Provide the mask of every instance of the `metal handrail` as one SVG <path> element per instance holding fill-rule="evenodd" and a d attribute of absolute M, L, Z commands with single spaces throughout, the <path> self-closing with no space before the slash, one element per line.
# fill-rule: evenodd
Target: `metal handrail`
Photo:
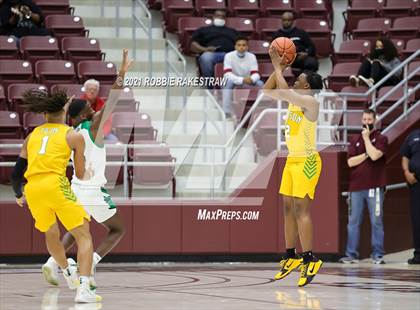
<path fill-rule="evenodd" d="M 396 184 L 386 185 L 385 188 L 386 191 L 400 189 L 405 188 L 407 187 L 407 183 L 394 183 Z M 341 195 L 345 197 L 348 197 L 350 192 L 342 192 Z"/>
<path fill-rule="evenodd" d="M 383 134 L 385 134 L 390 130 L 400 121 L 404 118 L 405 118 L 407 114 L 408 114 L 419 106 L 420 106 L 420 100 L 419 100 L 414 104 L 406 111 L 402 114 L 395 120 L 390 124 L 383 130 L 382 131 Z"/>
<path fill-rule="evenodd" d="M 146 34 L 148 38 L 148 52 L 149 74 L 149 78 L 153 77 L 152 76 L 153 68 L 153 59 L 152 52 L 153 48 L 152 35 L 152 16 L 150 11 L 147 7 L 142 0 L 132 0 L 132 18 L 133 22 L 132 29 L 133 51 L 133 58 L 137 61 L 137 34 L 136 30 L 138 25 L 143 29 Z M 145 13 L 147 20 L 147 25 L 141 19 L 136 16 L 137 3 Z M 117 12 L 119 13 L 119 9 Z"/>

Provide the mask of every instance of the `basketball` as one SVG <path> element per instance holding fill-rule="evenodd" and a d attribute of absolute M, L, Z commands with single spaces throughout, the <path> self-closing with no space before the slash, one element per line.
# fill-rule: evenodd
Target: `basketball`
<path fill-rule="evenodd" d="M 296 48 L 293 42 L 293 41 L 288 38 L 284 37 L 279 37 L 272 41 L 270 48 L 272 47 L 277 50 L 277 51 L 280 56 L 284 55 L 287 64 L 291 64 L 293 61 L 295 57 L 296 52 Z"/>

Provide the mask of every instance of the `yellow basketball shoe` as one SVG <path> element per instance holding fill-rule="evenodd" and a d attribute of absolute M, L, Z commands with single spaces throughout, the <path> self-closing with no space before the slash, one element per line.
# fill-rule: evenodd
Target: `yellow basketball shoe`
<path fill-rule="evenodd" d="M 292 271 L 300 266 L 303 260 L 297 256 L 294 258 L 285 258 L 280 261 L 280 272 L 277 273 L 273 279 L 278 280 L 282 279 L 292 272 Z"/>
<path fill-rule="evenodd" d="M 298 284 L 299 287 L 302 287 L 310 283 L 318 272 L 321 267 L 323 263 L 319 258 L 317 261 L 311 261 L 307 263 L 302 262 L 300 278 Z"/>

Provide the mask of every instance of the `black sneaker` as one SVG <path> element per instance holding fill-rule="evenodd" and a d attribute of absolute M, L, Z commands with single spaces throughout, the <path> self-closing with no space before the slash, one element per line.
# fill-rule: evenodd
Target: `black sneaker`
<path fill-rule="evenodd" d="M 420 258 L 416 257 L 414 257 L 409 259 L 408 259 L 407 263 L 411 265 L 420 264 Z"/>

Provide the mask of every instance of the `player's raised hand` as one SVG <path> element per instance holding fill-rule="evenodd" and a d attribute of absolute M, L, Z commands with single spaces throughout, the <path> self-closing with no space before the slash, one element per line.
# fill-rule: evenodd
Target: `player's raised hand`
<path fill-rule="evenodd" d="M 286 61 L 285 60 L 285 55 L 280 56 L 278 52 L 275 48 L 271 47 L 270 46 L 269 53 L 270 57 L 273 65 L 276 70 L 281 70 L 282 72 L 286 69 L 288 65 Z"/>
<path fill-rule="evenodd" d="M 123 57 L 121 66 L 121 70 L 119 71 L 125 72 L 123 73 L 127 72 L 133 61 L 133 59 L 130 59 L 128 56 L 128 50 L 129 49 L 125 48 L 123 50 Z"/>
<path fill-rule="evenodd" d="M 69 106 L 74 99 L 75 97 L 75 95 L 72 95 L 67 101 L 63 108 L 66 114 L 67 114 L 67 113 Z"/>

